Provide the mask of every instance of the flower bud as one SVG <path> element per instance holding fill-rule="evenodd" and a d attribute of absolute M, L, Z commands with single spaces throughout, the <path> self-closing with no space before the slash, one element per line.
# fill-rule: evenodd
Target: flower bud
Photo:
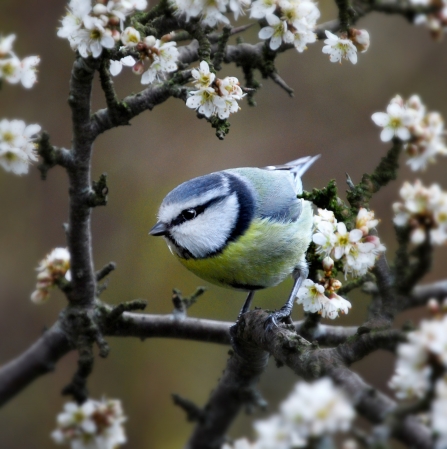
<path fill-rule="evenodd" d="M 337 290 L 341 288 L 342 286 L 342 282 L 337 279 L 332 279 L 331 284 L 331 286 L 333 290 Z"/>
<path fill-rule="evenodd" d="M 370 39 L 369 34 L 366 30 L 359 30 L 352 28 L 350 29 L 349 30 L 349 38 L 353 43 L 357 50 L 362 53 L 367 51 L 369 47 L 370 43 Z"/>
<path fill-rule="evenodd" d="M 156 38 L 153 36 L 148 36 L 143 39 L 144 44 L 149 47 L 153 47 L 156 43 Z"/>
<path fill-rule="evenodd" d="M 103 4 L 99 3 L 95 5 L 92 10 L 93 14 L 98 16 L 102 15 L 106 15 L 108 11 L 107 12 L 107 7 Z"/>
<path fill-rule="evenodd" d="M 119 26 L 120 24 L 120 19 L 118 17 L 114 16 L 113 16 L 109 18 L 108 19 L 108 24 L 111 26 Z"/>
<path fill-rule="evenodd" d="M 144 66 L 142 62 L 140 61 L 138 61 L 133 67 L 132 69 L 135 74 L 137 75 L 141 75 L 144 71 Z"/>
<path fill-rule="evenodd" d="M 323 268 L 325 272 L 331 272 L 334 266 L 334 262 L 332 258 L 328 256 L 326 256 L 323 260 L 322 262 Z"/>

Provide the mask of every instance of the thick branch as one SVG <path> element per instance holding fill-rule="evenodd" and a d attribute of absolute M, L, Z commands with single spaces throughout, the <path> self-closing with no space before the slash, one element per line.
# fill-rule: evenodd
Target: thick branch
<path fill-rule="evenodd" d="M 246 341 L 242 342 L 236 337 L 233 342 L 233 346 L 236 350 L 229 359 L 224 373 L 217 386 L 213 392 L 204 410 L 203 419 L 199 421 L 191 437 L 186 446 L 189 449 L 217 449 L 221 447 L 228 429 L 242 407 L 246 404 L 251 405 L 257 399 L 256 385 L 268 362 L 269 354 L 258 347 Z"/>
<path fill-rule="evenodd" d="M 347 391 L 349 396 L 353 399 L 358 412 L 373 423 L 382 422 L 387 414 L 396 407 L 395 402 L 383 394 L 375 390 L 364 382 L 360 377 L 345 367 L 336 349 L 317 349 L 301 338 L 293 331 L 283 327 L 273 328 L 267 336 L 263 325 L 267 317 L 266 313 L 261 310 L 255 310 L 244 315 L 241 319 L 243 325 L 238 327 L 238 337 L 244 340 L 248 340 L 267 351 L 281 363 L 288 366 L 298 375 L 309 381 L 328 374 Z M 393 436 L 412 447 L 417 447 L 423 449 L 428 449 L 432 447 L 431 437 L 427 428 L 409 417 L 403 422 L 401 427 L 393 429 Z"/>
<path fill-rule="evenodd" d="M 86 197 L 90 192 L 90 169 L 92 146 L 95 136 L 91 133 L 90 110 L 90 101 L 93 77 L 96 67 L 92 61 L 78 57 L 74 64 L 71 77 L 69 102 L 72 112 L 73 134 L 73 145 L 72 149 L 74 162 L 73 166 L 68 167 L 70 203 L 69 208 L 69 224 L 67 236 L 68 244 L 71 256 L 72 288 L 68 295 L 71 301 L 81 304 L 92 305 L 94 300 L 96 283 L 93 267 L 90 221 L 91 210 L 86 201 Z"/>
<path fill-rule="evenodd" d="M 31 346 L 19 356 L 1 367 L 0 372 L 0 406 L 16 395 L 37 378 L 54 370 L 55 363 L 64 355 L 71 350 L 67 339 L 58 322 L 48 330 Z"/>
<path fill-rule="evenodd" d="M 154 338 L 174 338 L 229 345 L 230 339 L 229 329 L 232 323 L 192 318 L 177 320 L 171 315 L 155 315 L 131 313 L 124 312 L 117 320 L 112 322 L 108 321 L 103 330 L 105 335 L 121 337 Z M 6 402 L 43 374 L 50 372 L 57 361 L 70 350 L 69 338 L 57 322 L 50 329 L 22 354 L 0 368 L 0 406 Z M 355 333 L 355 328 L 347 328 L 324 325 L 320 325 L 315 331 L 314 338 L 322 344 L 332 345 L 342 342 Z M 302 322 L 297 322 L 295 327 L 299 328 Z"/>

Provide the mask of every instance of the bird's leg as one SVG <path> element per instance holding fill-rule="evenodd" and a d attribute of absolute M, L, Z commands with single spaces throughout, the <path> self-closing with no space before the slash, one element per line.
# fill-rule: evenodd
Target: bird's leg
<path fill-rule="evenodd" d="M 292 290 L 288 299 L 284 306 L 280 310 L 269 315 L 269 316 L 265 322 L 265 327 L 268 331 L 272 326 L 277 326 L 278 322 L 282 321 L 289 317 L 290 317 L 295 299 L 300 288 L 302 284 L 307 278 L 309 270 L 305 262 L 298 266 L 292 274 L 294 280 L 294 284 Z"/>
<path fill-rule="evenodd" d="M 249 311 L 253 297 L 254 297 L 255 291 L 249 291 L 249 292 L 242 308 L 239 313 L 236 323 L 238 322 L 242 315 Z"/>
<path fill-rule="evenodd" d="M 233 335 L 236 331 L 237 327 L 242 316 L 244 314 L 248 311 L 249 311 L 251 303 L 255 293 L 255 291 L 249 291 L 249 292 L 242 308 L 239 313 L 238 317 L 235 323 L 235 324 L 230 327 L 230 333 L 233 337 Z M 233 340 L 232 344 L 234 348 L 235 344 Z"/>

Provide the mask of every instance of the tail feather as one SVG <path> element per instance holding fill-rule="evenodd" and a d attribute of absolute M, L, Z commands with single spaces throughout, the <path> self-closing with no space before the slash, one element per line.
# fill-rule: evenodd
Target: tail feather
<path fill-rule="evenodd" d="M 295 187 L 296 194 L 302 193 L 303 188 L 302 187 L 301 177 L 308 169 L 321 155 L 317 155 L 315 156 L 308 156 L 297 159 L 289 162 L 283 165 L 271 166 L 265 167 L 265 169 L 272 170 L 288 170 L 293 175 Z"/>

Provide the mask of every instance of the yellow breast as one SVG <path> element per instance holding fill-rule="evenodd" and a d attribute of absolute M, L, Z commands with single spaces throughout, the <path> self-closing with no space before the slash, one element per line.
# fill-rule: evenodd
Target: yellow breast
<path fill-rule="evenodd" d="M 302 219 L 295 223 L 283 223 L 265 219 L 254 219 L 247 231 L 235 241 L 228 244 L 223 251 L 214 256 L 202 259 L 187 259 L 179 258 L 180 262 L 188 269 L 201 278 L 223 287 L 234 288 L 244 290 L 254 290 L 269 287 L 276 285 L 289 276 L 302 258 L 310 242 L 310 232 L 302 233 Z M 311 211 L 309 206 L 304 214 L 311 220 Z"/>

